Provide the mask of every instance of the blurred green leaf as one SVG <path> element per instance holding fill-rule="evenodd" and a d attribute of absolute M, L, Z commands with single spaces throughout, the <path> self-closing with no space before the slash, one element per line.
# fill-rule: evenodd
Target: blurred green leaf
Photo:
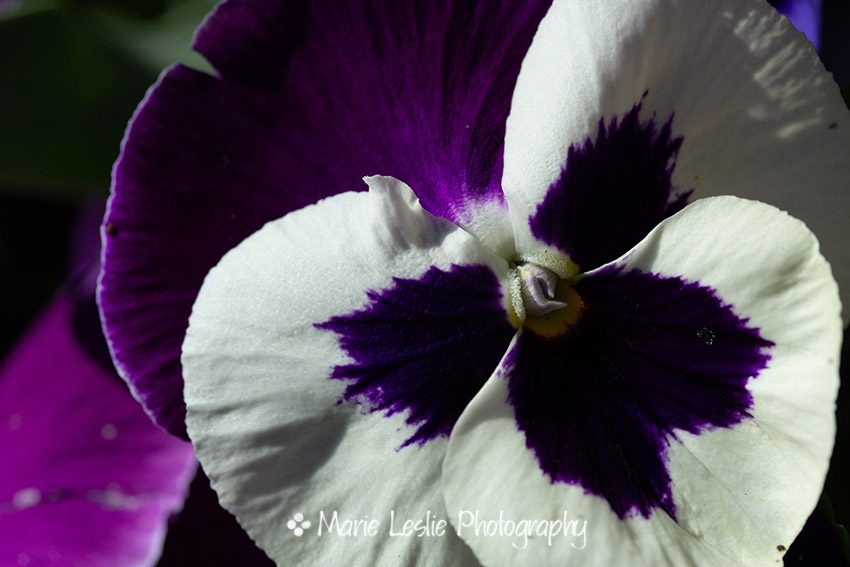
<path fill-rule="evenodd" d="M 0 186 L 64 195 L 107 191 L 111 164 L 117 155 L 124 127 L 134 108 L 155 76 L 147 69 L 129 60 L 92 31 L 76 10 L 57 7 L 53 9 L 40 10 L 0 21 L 0 138 Z"/>
<path fill-rule="evenodd" d="M 212 68 L 204 58 L 191 49 L 191 41 L 195 29 L 216 4 L 216 0 L 186 0 L 177 3 L 155 20 L 140 20 L 121 17 L 113 12 L 103 12 L 96 14 L 94 20 L 101 30 L 110 37 L 114 45 L 154 72 L 158 71 L 175 62 L 181 62 L 192 67 L 210 72 Z"/>
<path fill-rule="evenodd" d="M 28 0 L 19 9 L 0 18 L 0 190 L 34 193 L 69 198 L 94 193 L 105 194 L 109 188 L 111 167 L 117 156 L 126 124 L 148 87 L 163 68 L 178 60 L 199 68 L 209 68 L 202 58 L 190 50 L 191 34 L 213 4 L 214 0 L 191 0 L 171 3 L 171 8 L 155 18 L 141 19 L 120 11 L 103 11 L 100 6 L 48 0 Z"/>
<path fill-rule="evenodd" d="M 132 18 L 153 18 L 162 14 L 172 4 L 174 4 L 182 0 L 69 0 L 76 5 L 90 7 L 98 9 L 109 9 L 121 12 L 125 17 Z"/>
<path fill-rule="evenodd" d="M 54 8 L 58 3 L 53 0 L 32 0 L 24 3 L 20 0 L 0 0 L 0 22 L 42 11 Z"/>

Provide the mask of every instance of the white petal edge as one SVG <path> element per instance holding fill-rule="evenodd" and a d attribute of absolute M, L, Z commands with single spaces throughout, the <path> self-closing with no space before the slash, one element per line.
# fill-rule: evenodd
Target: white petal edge
<path fill-rule="evenodd" d="M 682 191 L 694 189 L 694 198 L 728 194 L 770 203 L 804 221 L 819 238 L 825 256 L 833 265 L 845 305 L 850 304 L 850 225 L 846 221 L 850 206 L 850 116 L 832 77 L 823 67 L 808 39 L 763 0 L 617 0 L 602 3 L 589 0 L 555 0 L 537 33 L 522 66 L 507 123 L 503 185 L 511 210 L 520 255 L 529 256 L 540 247 L 529 233 L 528 219 L 564 165 L 568 147 L 595 135 L 598 119 L 624 115 L 648 91 L 641 113 L 643 121 L 654 115 L 662 122 L 674 113 L 673 133 L 684 137 L 672 181 Z M 850 312 L 844 311 L 846 325 Z"/>
<path fill-rule="evenodd" d="M 541 470 L 535 457 L 527 448 L 525 437 L 517 428 L 513 409 L 508 403 L 507 381 L 497 372 L 468 406 L 453 430 L 443 468 L 443 485 L 448 515 L 458 533 L 471 547 L 482 564 L 488 567 L 532 567 L 554 565 L 586 566 L 639 565 L 654 567 L 661 565 L 735 565 L 730 560 L 708 546 L 696 545 L 684 553 L 675 545 L 678 538 L 688 537 L 667 514 L 655 514 L 649 520 L 639 519 L 621 521 L 605 500 L 585 494 L 583 488 L 564 484 L 553 485 Z M 544 530 L 528 538 L 509 531 L 507 521 L 528 522 L 525 529 Z M 482 528 L 476 535 L 475 522 L 497 522 L 502 518 L 503 534 L 488 535 Z M 538 522 L 531 529 L 530 522 Z"/>
<path fill-rule="evenodd" d="M 271 222 L 230 251 L 207 277 L 195 303 L 183 349 L 188 431 L 198 457 L 224 507 L 233 513 L 252 538 L 278 563 L 288 565 L 415 565 L 423 563 L 477 564 L 469 549 L 451 532 L 445 538 L 388 537 L 389 512 L 398 519 L 420 519 L 428 513 L 445 517 L 439 485 L 441 462 L 448 441 L 444 438 L 399 449 L 413 432 L 401 413 L 386 418 L 381 412 L 367 413 L 353 404 L 340 404 L 346 383 L 329 378 L 333 367 L 347 362 L 334 333 L 317 329 L 313 325 L 356 310 L 367 304 L 366 290 L 391 287 L 392 277 L 416 278 L 432 266 L 471 263 L 488 265 L 503 278 L 508 264 L 488 252 L 475 238 L 453 224 L 424 212 L 410 188 L 391 177 L 366 178 L 370 192 L 340 194 Z M 327 531 L 335 510 L 339 520 L 379 520 L 379 532 L 374 536 L 343 537 Z M 300 537 L 286 525 L 299 512 L 312 524 Z M 322 511 L 325 515 L 324 536 L 318 537 Z"/>
<path fill-rule="evenodd" d="M 532 541 L 524 551 L 512 547 L 513 540 L 463 535 L 481 561 L 488 566 L 561 564 L 582 565 L 774 565 L 793 541 L 816 504 L 823 485 L 834 440 L 838 366 L 842 334 L 837 287 L 815 239 L 803 223 L 766 204 L 729 197 L 715 197 L 697 201 L 660 225 L 617 264 L 667 276 L 679 276 L 711 287 L 768 340 L 775 342 L 768 367 L 747 385 L 753 397 L 752 418 L 730 429 L 717 429 L 697 435 L 678 432 L 667 453 L 677 515 L 676 522 L 659 510 L 647 520 L 639 517 L 620 521 L 603 499 L 585 494 L 581 487 L 551 482 L 541 471 L 514 420 L 513 408 L 508 404 L 504 367 L 495 374 L 465 411 L 452 432 L 443 472 L 443 484 L 449 518 L 456 523 L 461 510 L 478 510 L 482 516 L 497 517 L 500 511 L 516 518 L 558 519 L 566 509 L 571 519 L 587 520 L 586 544 L 581 552 L 570 545 L 575 538 L 560 538 L 553 547 L 544 540 Z"/>

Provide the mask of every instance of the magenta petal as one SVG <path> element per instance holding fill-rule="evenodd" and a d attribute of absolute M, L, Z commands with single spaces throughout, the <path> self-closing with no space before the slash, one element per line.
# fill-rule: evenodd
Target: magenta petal
<path fill-rule="evenodd" d="M 152 565 L 160 552 L 169 515 L 180 508 L 195 468 L 191 446 L 170 436 L 154 426 L 118 379 L 84 354 L 75 341 L 69 325 L 74 301 L 62 296 L 49 307 L 0 370 L 0 446 L 5 464 L 0 470 L 0 565 L 54 565 L 121 566 Z"/>
<path fill-rule="evenodd" d="M 99 302 L 116 365 L 154 419 L 171 432 L 185 436 L 180 351 L 192 303 L 206 273 L 226 251 L 268 221 L 329 195 L 363 187 L 361 177 L 373 174 L 392 175 L 409 183 L 429 211 L 462 223 L 472 213 L 465 208 L 472 201 L 504 202 L 500 187 L 504 126 L 519 66 L 549 2 L 333 2 L 288 3 L 269 0 L 231 0 L 222 4 L 198 33 L 196 45 L 219 70 L 218 78 L 177 66 L 166 73 L 144 101 L 131 124 L 114 174 L 113 193 L 104 227 L 106 244 Z"/>

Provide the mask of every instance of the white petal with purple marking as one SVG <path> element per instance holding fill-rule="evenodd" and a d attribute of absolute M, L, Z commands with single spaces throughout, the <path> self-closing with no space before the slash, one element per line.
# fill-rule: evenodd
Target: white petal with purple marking
<path fill-rule="evenodd" d="M 532 344 L 538 359 L 548 356 L 546 343 L 534 343 L 528 330 L 518 337 L 501 367 L 460 418 L 450 440 L 443 481 L 450 518 L 457 522 L 462 510 L 478 510 L 483 515 L 554 520 L 566 509 L 571 518 L 587 520 L 587 546 L 579 554 L 571 537 L 530 542 L 531 554 L 512 545 L 513 540 L 481 536 L 467 530 L 464 538 L 485 564 L 504 565 L 554 558 L 579 565 L 626 564 L 765 564 L 780 560 L 818 500 L 828 466 L 835 430 L 834 416 L 842 329 L 837 287 L 812 235 L 801 222 L 768 205 L 727 196 L 699 200 L 660 225 L 624 258 L 583 277 L 575 286 L 584 303 L 584 313 L 557 349 L 570 355 L 554 365 L 533 362 L 522 350 Z M 532 407 L 543 425 L 527 420 L 528 407 Z M 524 392 L 530 385 L 539 391 L 532 401 Z M 550 432 L 548 445 L 540 427 Z"/>
<path fill-rule="evenodd" d="M 599 2 L 557 0 L 543 21 L 522 66 L 506 130 L 504 187 L 514 219 L 520 252 L 528 256 L 538 248 L 528 222 L 567 164 L 570 147 L 576 153 L 598 136 L 599 125 L 625 116 L 638 105 L 641 124 L 655 123 L 656 132 L 670 120 L 672 141 L 681 138 L 680 147 L 670 154 L 672 196 L 693 190 L 693 198 L 725 193 L 770 203 L 805 221 L 820 240 L 825 256 L 830 260 L 844 294 L 850 293 L 850 225 L 844 221 L 850 205 L 850 115 L 830 74 L 825 71 L 809 41 L 762 0 L 725 0 L 721 2 L 658 0 Z M 610 154 L 601 172 L 619 191 L 601 193 L 597 177 L 570 179 L 586 195 L 580 205 L 594 210 L 584 217 L 597 226 L 611 210 L 616 211 L 635 192 L 635 168 L 618 166 L 618 156 Z M 641 201 L 624 208 L 637 222 L 648 215 Z M 654 222 L 620 252 L 637 243 Z"/>
<path fill-rule="evenodd" d="M 507 318 L 501 283 L 508 271 L 508 264 L 485 249 L 474 237 L 449 222 L 424 212 L 409 187 L 391 178 L 369 178 L 370 193 L 344 193 L 270 223 L 228 253 L 207 278 L 195 304 L 183 350 L 189 435 L 223 505 L 234 513 L 253 539 L 278 563 L 338 565 L 355 557 L 363 564 L 475 563 L 469 549 L 453 534 L 432 538 L 388 537 L 389 512 L 400 518 L 423 518 L 428 512 L 445 518 L 439 484 L 441 462 L 451 425 L 496 365 L 514 332 Z M 327 532 L 335 511 L 340 522 L 366 519 L 378 522 L 375 535 L 349 537 Z M 298 513 L 312 525 L 287 524 Z"/>

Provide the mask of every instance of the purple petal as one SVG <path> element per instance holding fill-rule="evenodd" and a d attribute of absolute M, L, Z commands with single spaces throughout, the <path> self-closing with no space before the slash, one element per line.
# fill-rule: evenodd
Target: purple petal
<path fill-rule="evenodd" d="M 441 436 L 447 437 L 461 413 L 497 367 L 515 331 L 504 308 L 501 284 L 489 267 L 477 265 L 454 266 L 447 271 L 433 267 L 417 280 L 395 278 L 393 288 L 367 293 L 372 303 L 364 309 L 347 315 L 335 317 L 316 327 L 336 332 L 340 337 L 340 345 L 354 362 L 334 368 L 332 377 L 350 382 L 343 395 L 346 401 L 366 401 L 372 411 L 382 410 L 389 415 L 409 410 L 406 422 L 419 428 L 404 444 L 423 443 Z"/>
<path fill-rule="evenodd" d="M 195 468 L 191 446 L 168 435 L 152 424 L 122 382 L 84 354 L 74 339 L 69 325 L 74 301 L 60 295 L 36 323 L 0 371 L 0 449 L 8 466 L 0 468 L 0 558 L 2 565 L 78 565 L 101 566 L 153 564 L 161 549 L 167 518 L 181 506 Z"/>
<path fill-rule="evenodd" d="M 262 1 L 230 0 L 219 3 L 197 32 L 192 48 L 204 55 L 224 79 L 247 84 L 270 87 L 281 84 L 285 78 L 284 70 L 294 50 L 303 42 L 308 8 L 304 1 Z"/>
<path fill-rule="evenodd" d="M 530 221 L 531 232 L 536 238 L 563 251 L 585 272 L 616 259 L 630 249 L 661 221 L 685 207 L 689 193 L 680 194 L 671 181 L 676 156 L 684 140 L 672 134 L 672 116 L 658 126 L 655 115 L 643 122 L 640 117 L 641 102 L 621 117 L 599 118 L 596 137 L 570 147 L 560 177 L 552 184 Z"/>
<path fill-rule="evenodd" d="M 198 34 L 196 45 L 217 67 L 222 76 L 213 78 L 180 66 L 165 73 L 132 120 L 114 175 L 113 195 L 105 221 L 105 262 L 99 298 L 105 326 L 117 367 L 156 421 L 172 432 L 185 436 L 180 351 L 192 303 L 205 275 L 224 253 L 266 222 L 329 195 L 361 186 L 360 177 L 373 174 L 393 175 L 410 183 L 428 210 L 457 221 L 468 218 L 467 202 L 484 199 L 502 203 L 500 181 L 504 124 L 520 63 L 549 2 L 390 2 L 302 3 L 295 9 L 278 2 L 231 0 L 221 5 Z"/>
<path fill-rule="evenodd" d="M 552 481 L 579 485 L 588 492 L 605 498 L 621 519 L 634 514 L 648 517 L 658 508 L 675 518 L 675 509 L 665 455 L 668 437 L 682 430 L 696 435 L 709 428 L 734 426 L 746 417 L 753 401 L 746 384 L 766 366 L 770 357 L 764 351 L 772 345 L 709 288 L 677 278 L 663 277 L 634 270 L 625 272 L 617 266 L 605 268 L 581 280 L 576 287 L 585 308 L 573 331 L 556 339 L 543 339 L 528 331 L 522 335 L 510 355 L 509 400 L 514 407 L 518 426 L 526 435 L 527 446 L 534 452 L 542 469 Z"/>
<path fill-rule="evenodd" d="M 770 0 L 770 3 L 781 13 L 787 17 L 797 29 L 804 33 L 807 37 L 814 45 L 816 49 L 820 49 L 821 13 L 821 0 Z"/>

